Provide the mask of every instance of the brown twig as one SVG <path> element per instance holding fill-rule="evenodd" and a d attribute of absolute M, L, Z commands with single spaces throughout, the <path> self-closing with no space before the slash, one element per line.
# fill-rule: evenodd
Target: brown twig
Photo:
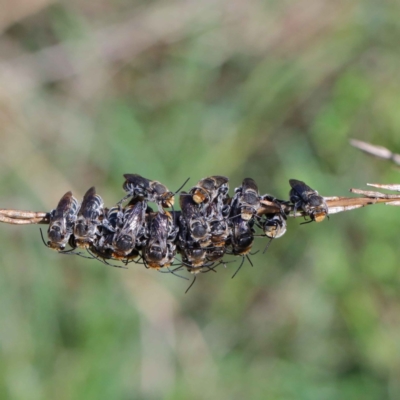
<path fill-rule="evenodd" d="M 384 204 L 398 206 L 400 205 L 400 194 L 386 194 L 374 191 L 367 191 L 359 189 L 350 189 L 350 192 L 364 196 L 362 197 L 342 197 L 336 196 L 328 197 L 324 197 L 329 210 L 329 215 L 352 210 L 374 204 Z M 23 225 L 30 224 L 49 224 L 50 218 L 50 214 L 45 212 L 38 212 L 8 209 L 0 209 L 0 222 L 11 224 Z M 305 216 L 305 212 L 297 211 L 295 215 L 293 212 L 293 206 L 284 204 L 280 207 L 274 202 L 266 200 L 261 200 L 262 208 L 258 211 L 258 215 L 271 214 L 277 214 L 283 209 L 288 216 L 293 217 Z M 396 184 L 391 185 L 375 184 L 369 184 L 367 185 L 386 189 L 400 191 L 400 185 Z"/>
<path fill-rule="evenodd" d="M 49 224 L 50 218 L 50 214 L 45 212 L 38 212 L 28 211 L 9 209 L 0 209 L 0 222 L 11 224 L 23 225 L 32 224 Z"/>
<path fill-rule="evenodd" d="M 379 158 L 390 160 L 396 164 L 400 166 L 400 154 L 393 153 L 388 149 L 382 146 L 373 145 L 369 143 L 365 142 L 359 140 L 351 139 L 350 144 L 366 153 Z"/>

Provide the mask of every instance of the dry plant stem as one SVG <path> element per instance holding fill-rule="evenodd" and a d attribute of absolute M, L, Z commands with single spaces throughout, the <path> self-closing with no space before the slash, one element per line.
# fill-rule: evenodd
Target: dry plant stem
<path fill-rule="evenodd" d="M 324 197 L 329 210 L 329 215 L 335 214 L 340 212 L 349 211 L 369 205 L 381 203 L 391 205 L 400 206 L 400 195 L 393 195 L 372 191 L 366 191 L 359 189 L 350 189 L 351 192 L 365 196 L 363 197 L 340 197 L 336 196 L 330 197 Z M 50 214 L 45 212 L 37 212 L 8 209 L 0 209 L 0 222 L 11 224 L 23 225 L 30 224 L 48 224 L 50 220 Z M 301 211 L 297 211 L 295 215 L 293 212 L 293 206 L 284 204 L 282 205 L 282 209 L 273 202 L 265 200 L 261 200 L 262 207 L 258 212 L 259 216 L 266 214 L 275 214 L 279 213 L 283 210 L 289 217 L 300 217 L 306 215 Z M 400 185 L 391 185 L 369 184 L 371 186 L 380 187 L 385 189 L 400 190 Z"/>
<path fill-rule="evenodd" d="M 400 191 L 400 184 L 375 184 L 367 183 L 368 186 L 376 187 L 378 188 L 395 191 Z"/>
<path fill-rule="evenodd" d="M 35 218 L 41 219 L 45 218 L 49 216 L 49 213 L 42 212 L 26 211 L 10 209 L 0 209 L 0 214 L 6 216 L 10 218 L 26 219 L 30 219 Z"/>
<path fill-rule="evenodd" d="M 365 142 L 353 139 L 351 139 L 350 142 L 351 145 L 363 151 L 368 154 L 384 159 L 390 160 L 394 162 L 395 164 L 400 165 L 400 154 L 393 153 L 388 149 L 384 147 L 375 145 Z"/>
<path fill-rule="evenodd" d="M 385 202 L 388 200 L 400 200 L 400 195 L 386 194 L 374 191 L 366 191 L 358 189 L 351 189 L 350 191 L 357 194 L 361 194 L 369 198 L 379 200 L 377 199 L 381 199 L 385 200 L 380 202 Z"/>
<path fill-rule="evenodd" d="M 0 215 L 0 222 L 11 224 L 21 225 L 36 224 L 49 224 L 49 220 L 47 219 L 40 219 L 36 218 L 26 219 L 19 219 L 6 217 L 2 215 Z"/>
<path fill-rule="evenodd" d="M 50 220 L 50 214 L 45 212 L 38 212 L 28 211 L 9 209 L 0 209 L 0 221 L 5 223 L 21 225 L 32 224 L 48 224 Z"/>

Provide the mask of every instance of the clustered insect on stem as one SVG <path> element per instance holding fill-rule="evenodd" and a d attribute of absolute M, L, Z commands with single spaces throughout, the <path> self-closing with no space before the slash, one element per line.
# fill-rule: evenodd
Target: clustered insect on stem
<path fill-rule="evenodd" d="M 128 194 L 114 206 L 110 208 L 105 208 L 102 200 L 93 187 L 86 192 L 80 205 L 69 191 L 63 196 L 55 209 L 50 212 L 47 243 L 43 240 L 48 247 L 62 253 L 75 254 L 86 257 L 80 250 L 86 250 L 89 256 L 111 266 L 122 267 L 112 262 L 119 261 L 126 265 L 132 262 L 144 264 L 148 269 L 163 270 L 173 273 L 185 269 L 195 275 L 214 270 L 219 265 L 227 263 L 223 261 L 224 254 L 231 254 L 241 258 L 241 262 L 234 275 L 239 271 L 246 259 L 251 263 L 249 256 L 254 240 L 257 227 L 263 231 L 262 235 L 272 240 L 281 237 L 286 231 L 286 218 L 293 207 L 295 215 L 298 209 L 311 221 L 322 221 L 329 211 L 322 196 L 301 181 L 291 180 L 290 201 L 279 200 L 268 194 L 260 195 L 256 182 L 250 178 L 244 179 L 242 185 L 235 189 L 234 197 L 229 196 L 228 178 L 223 176 L 212 176 L 202 179 L 187 192 L 180 192 L 179 197 L 180 211 L 174 211 L 174 193 L 158 181 L 153 181 L 136 174 L 125 174 L 123 188 Z M 157 211 L 149 207 L 148 202 L 156 203 Z M 179 253 L 182 259 L 176 258 Z"/>
<path fill-rule="evenodd" d="M 281 238 L 287 230 L 287 217 L 303 216 L 307 222 L 320 222 L 332 214 L 378 203 L 400 205 L 400 195 L 392 195 L 356 189 L 350 190 L 363 196 L 357 198 L 335 197 L 323 197 L 303 182 L 292 178 L 289 182 L 291 187 L 288 201 L 278 199 L 268 194 L 260 194 L 256 182 L 250 178 L 244 179 L 241 186 L 235 189 L 233 196 L 229 196 L 228 178 L 223 176 L 212 176 L 202 179 L 187 192 L 179 192 L 180 211 L 174 210 L 174 193 L 161 183 L 135 174 L 125 174 L 123 188 L 127 195 L 114 206 L 110 208 L 105 207 L 102 199 L 93 187 L 88 190 L 80 204 L 69 191 L 61 199 L 56 208 L 49 213 L 44 213 L 15 210 L 0 210 L 0 222 L 19 224 L 37 223 L 48 224 L 47 243 L 41 231 L 43 241 L 46 246 L 63 254 L 74 254 L 87 258 L 96 259 L 110 266 L 124 268 L 131 262 L 142 264 L 147 268 L 174 274 L 185 269 L 194 275 L 194 281 L 199 273 L 214 271 L 217 266 L 228 264 L 223 259 L 226 253 L 242 258 L 234 277 L 247 259 L 251 265 L 250 254 L 255 236 L 261 236 L 270 239 L 265 247 L 264 253 L 273 239 Z M 377 185 L 372 185 L 384 189 L 399 190 L 399 185 Z M 157 204 L 156 212 L 149 206 L 151 202 Z M 114 264 L 119 260 L 123 264 Z"/>

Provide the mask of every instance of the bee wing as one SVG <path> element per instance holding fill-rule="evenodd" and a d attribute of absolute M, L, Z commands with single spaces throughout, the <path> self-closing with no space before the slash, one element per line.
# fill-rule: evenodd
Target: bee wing
<path fill-rule="evenodd" d="M 318 195 L 318 193 L 302 181 L 297 180 L 293 179 L 289 179 L 289 183 L 293 190 L 301 197 L 303 201 L 307 202 L 309 200 L 308 196 L 313 193 Z"/>
<path fill-rule="evenodd" d="M 127 209 L 124 214 L 124 223 L 120 233 L 121 235 L 125 234 L 132 235 L 136 236 L 139 231 L 142 227 L 145 220 L 145 211 L 146 207 L 143 201 L 137 203 L 133 206 Z"/>
<path fill-rule="evenodd" d="M 196 186 L 202 187 L 204 189 L 210 191 L 214 189 L 216 185 L 216 180 L 215 182 L 214 177 L 207 177 L 202 179 L 201 179 Z"/>
<path fill-rule="evenodd" d="M 75 199 L 74 199 L 71 191 L 68 191 L 61 199 L 58 204 L 54 212 L 52 220 L 56 220 L 65 218 L 65 217 L 71 208 L 73 204 Z"/>
<path fill-rule="evenodd" d="M 187 220 L 191 219 L 195 214 L 196 212 L 196 208 L 197 204 L 194 201 L 192 197 L 185 192 L 181 192 L 180 195 L 179 199 L 181 210 L 183 217 Z"/>
<path fill-rule="evenodd" d="M 164 193 L 169 193 L 169 191 L 167 187 L 161 183 L 157 181 L 152 181 L 151 183 L 150 181 L 150 186 L 154 191 L 156 193 L 159 195 L 166 194 Z"/>
<path fill-rule="evenodd" d="M 166 244 L 168 233 L 168 227 L 169 219 L 167 215 L 161 213 L 157 213 L 157 215 L 152 219 L 151 223 L 150 232 L 151 236 L 150 240 L 155 239 L 161 244 L 164 243 Z"/>
<path fill-rule="evenodd" d="M 252 190 L 254 191 L 258 194 L 259 192 L 258 187 L 255 181 L 251 178 L 245 178 L 242 183 L 243 192 L 244 191 L 248 190 Z"/>
<path fill-rule="evenodd" d="M 95 187 L 92 187 L 85 193 L 78 216 L 83 216 L 84 218 L 92 220 L 98 218 L 102 211 L 104 204 L 102 199 L 96 192 Z"/>
<path fill-rule="evenodd" d="M 139 186 L 145 189 L 149 189 L 150 188 L 151 180 L 148 179 L 141 176 L 137 174 L 125 174 L 123 175 L 127 182 L 128 182 L 136 186 Z"/>
<path fill-rule="evenodd" d="M 223 184 L 227 184 L 229 181 L 229 179 L 227 177 L 223 176 L 213 176 L 211 177 L 215 180 L 217 188 L 223 185 Z"/>

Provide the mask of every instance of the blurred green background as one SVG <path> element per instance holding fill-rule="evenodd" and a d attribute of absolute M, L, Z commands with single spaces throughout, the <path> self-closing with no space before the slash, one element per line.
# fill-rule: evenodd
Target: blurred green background
<path fill-rule="evenodd" d="M 162 1 L 99 1 L 3 0 L 0 21 L 0 207 L 50 211 L 68 189 L 79 198 L 94 184 L 108 206 L 122 198 L 122 173 L 138 173 L 177 189 L 189 175 L 193 184 L 209 174 L 229 175 L 232 192 L 247 175 L 257 180 L 261 192 L 287 199 L 290 178 L 302 179 L 325 196 L 347 195 L 350 187 L 365 188 L 365 182 L 400 183 L 400 174 L 391 164 L 368 156 L 349 146 L 349 138 L 357 138 L 400 151 L 399 2 L 300 0 L 296 2 L 248 0 Z M 247 262 L 234 280 L 230 279 L 236 265 L 201 276 L 186 296 L 187 281 L 132 265 L 128 270 L 117 270 L 89 260 L 56 254 L 43 246 L 37 226 L 0 226 L 0 399 L 59 399 L 278 399 L 400 399 L 400 334 L 399 211 L 396 207 L 376 206 L 331 216 L 329 221 L 300 226 L 301 220 L 290 220 L 287 235 L 273 242 L 267 253 L 253 256 L 253 269 Z M 263 249 L 264 241 L 258 239 L 254 249 Z"/>

